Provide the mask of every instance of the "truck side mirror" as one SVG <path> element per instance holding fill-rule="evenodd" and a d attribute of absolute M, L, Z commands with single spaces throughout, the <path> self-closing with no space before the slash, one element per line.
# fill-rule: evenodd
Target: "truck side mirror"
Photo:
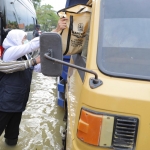
<path fill-rule="evenodd" d="M 58 59 L 59 60 L 63 60 L 62 48 L 62 44 L 61 37 L 59 34 L 55 33 L 43 33 L 40 37 L 40 51 L 41 67 L 41 71 L 43 75 L 55 77 L 60 76 L 62 72 L 62 66 L 63 68 L 62 64 L 57 63 L 53 61 L 48 60 L 46 57 L 46 56 L 52 58 Z"/>

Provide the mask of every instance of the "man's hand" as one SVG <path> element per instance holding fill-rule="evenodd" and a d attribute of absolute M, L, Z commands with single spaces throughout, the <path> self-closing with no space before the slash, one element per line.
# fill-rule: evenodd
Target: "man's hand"
<path fill-rule="evenodd" d="M 37 64 L 41 63 L 40 62 L 40 56 L 39 56 L 35 58 Z"/>
<path fill-rule="evenodd" d="M 56 29 L 52 30 L 52 32 L 58 32 L 66 28 L 67 26 L 67 20 L 69 19 L 65 18 L 60 18 L 62 19 L 59 19 Z"/>

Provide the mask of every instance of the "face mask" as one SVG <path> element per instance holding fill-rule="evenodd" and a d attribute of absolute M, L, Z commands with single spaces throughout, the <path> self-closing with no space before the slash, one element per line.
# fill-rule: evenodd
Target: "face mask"
<path fill-rule="evenodd" d="M 29 42 L 26 38 L 23 42 L 23 44 L 27 44 Z"/>

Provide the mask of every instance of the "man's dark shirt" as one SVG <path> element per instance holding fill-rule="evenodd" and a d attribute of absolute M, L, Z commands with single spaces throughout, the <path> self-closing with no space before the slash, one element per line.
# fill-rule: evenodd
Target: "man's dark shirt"
<path fill-rule="evenodd" d="M 33 35 L 33 37 L 38 37 L 39 35 L 39 34 L 38 30 L 34 30 Z"/>

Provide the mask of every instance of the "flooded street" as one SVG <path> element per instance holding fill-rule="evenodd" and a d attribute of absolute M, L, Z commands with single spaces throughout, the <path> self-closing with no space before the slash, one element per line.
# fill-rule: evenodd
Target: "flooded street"
<path fill-rule="evenodd" d="M 56 82 L 56 78 L 53 78 L 44 76 L 40 73 L 33 73 L 33 77 L 32 82 L 30 95 L 28 103 L 26 109 L 26 111 L 24 111 L 23 116 L 20 127 L 20 131 L 19 140 L 17 146 L 13 147 L 10 147 L 5 144 L 3 136 L 3 134 L 0 138 L 0 150 L 59 150 L 62 148 L 62 144 L 61 135 L 64 128 L 65 127 L 65 123 L 63 122 L 64 112 L 63 108 L 59 107 L 57 104 L 57 99 L 56 97 L 57 93 L 56 89 L 57 85 Z"/>

